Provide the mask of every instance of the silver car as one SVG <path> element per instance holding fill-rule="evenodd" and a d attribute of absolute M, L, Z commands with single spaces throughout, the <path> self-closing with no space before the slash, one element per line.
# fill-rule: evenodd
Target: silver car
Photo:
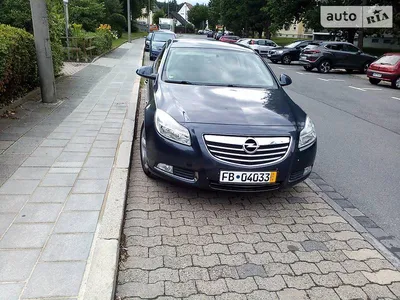
<path fill-rule="evenodd" d="M 253 50 L 261 55 L 267 55 L 269 50 L 275 47 L 278 47 L 278 45 L 274 42 L 272 40 L 264 39 L 247 39 L 249 40 L 244 40 L 239 43 L 241 43 L 246 45 Z"/>

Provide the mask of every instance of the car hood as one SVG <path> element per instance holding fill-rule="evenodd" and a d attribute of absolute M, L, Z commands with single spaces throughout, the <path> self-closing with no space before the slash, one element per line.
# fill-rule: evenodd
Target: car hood
<path fill-rule="evenodd" d="M 162 48 L 166 42 L 164 42 L 152 41 L 152 46 L 158 48 Z"/>
<path fill-rule="evenodd" d="M 181 123 L 227 124 L 234 125 L 245 125 L 284 126 L 295 126 L 297 122 L 293 111 L 299 110 L 304 113 L 287 95 L 283 89 L 236 88 L 212 86 L 198 86 L 167 83 L 162 82 L 159 87 L 156 93 L 156 97 L 157 107 L 163 110 L 169 114 L 176 120 Z"/>

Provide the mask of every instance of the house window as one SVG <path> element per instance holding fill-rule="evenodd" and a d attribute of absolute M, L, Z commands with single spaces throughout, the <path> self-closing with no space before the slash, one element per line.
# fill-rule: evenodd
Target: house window
<path fill-rule="evenodd" d="M 383 42 L 385 44 L 390 44 L 391 42 L 391 40 L 389 39 L 384 39 Z"/>
<path fill-rule="evenodd" d="M 374 43 L 379 43 L 379 39 L 377 38 L 373 38 L 371 42 Z"/>

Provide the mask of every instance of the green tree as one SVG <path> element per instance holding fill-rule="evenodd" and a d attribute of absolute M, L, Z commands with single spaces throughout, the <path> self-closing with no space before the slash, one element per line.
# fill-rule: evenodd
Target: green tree
<path fill-rule="evenodd" d="M 105 6 L 104 1 L 98 0 L 70 0 L 69 4 L 70 16 L 70 23 L 82 24 L 84 29 L 87 31 L 95 31 L 98 26 L 106 21 L 106 10 Z"/>
<path fill-rule="evenodd" d="M 221 16 L 221 0 L 210 0 L 208 5 L 209 9 L 208 18 L 209 24 L 209 28 L 213 30 L 215 30 L 216 25 L 218 25 L 221 21 L 222 23 Z"/>
<path fill-rule="evenodd" d="M 156 12 L 153 15 L 153 21 L 152 19 L 153 24 L 159 24 L 159 20 L 160 18 L 164 18 L 166 16 L 163 10 L 160 10 Z"/>
<path fill-rule="evenodd" d="M 19 28 L 25 28 L 28 32 L 32 33 L 33 30 L 32 25 L 30 5 L 29 1 L 25 0 L 0 0 L 0 23 L 7 24 Z"/>
<path fill-rule="evenodd" d="M 191 9 L 190 9 L 188 17 L 190 22 L 192 23 L 198 28 L 204 27 L 205 22 L 208 18 L 208 6 L 204 5 L 197 4 Z"/>
<path fill-rule="evenodd" d="M 104 0 L 104 3 L 106 11 L 107 17 L 108 17 L 114 14 L 121 14 L 123 13 L 122 4 L 120 1 L 121 0 Z"/>

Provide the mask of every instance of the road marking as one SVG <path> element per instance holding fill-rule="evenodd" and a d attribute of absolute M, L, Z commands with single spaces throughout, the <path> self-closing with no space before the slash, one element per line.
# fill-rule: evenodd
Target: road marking
<path fill-rule="evenodd" d="M 367 91 L 364 89 L 352 86 L 348 86 L 351 88 L 362 91 Z"/>
<path fill-rule="evenodd" d="M 319 80 L 326 81 L 330 81 L 328 79 L 318 78 Z"/>
<path fill-rule="evenodd" d="M 396 97 L 392 97 L 393 99 L 400 100 L 400 98 Z"/>
<path fill-rule="evenodd" d="M 297 74 L 304 75 L 305 73 L 300 72 L 296 72 Z"/>
<path fill-rule="evenodd" d="M 317 78 L 320 80 L 329 82 L 330 81 L 339 81 L 343 82 L 346 80 L 336 79 L 331 79 Z"/>
<path fill-rule="evenodd" d="M 286 70 L 286 68 L 280 67 L 278 67 L 279 69 Z"/>
<path fill-rule="evenodd" d="M 373 90 L 378 91 L 382 90 L 383 89 L 377 88 L 362 88 L 366 90 L 370 90 L 375 91 Z"/>

